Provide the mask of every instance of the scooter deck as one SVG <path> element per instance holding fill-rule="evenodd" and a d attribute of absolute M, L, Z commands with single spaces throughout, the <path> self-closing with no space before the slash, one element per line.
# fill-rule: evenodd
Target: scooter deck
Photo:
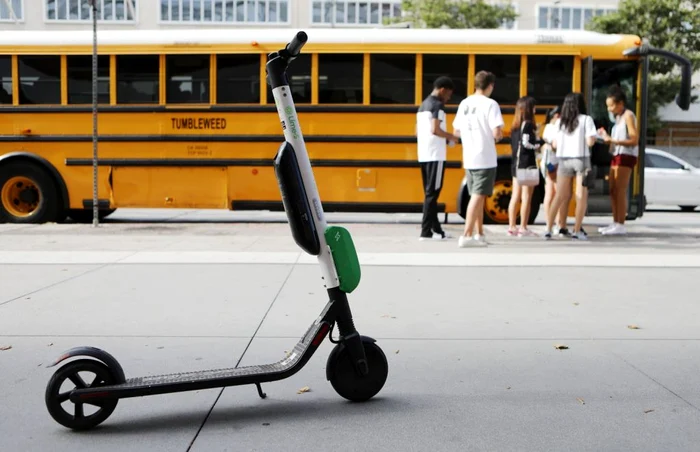
<path fill-rule="evenodd" d="M 121 384 L 73 390 L 69 398 L 75 402 L 100 399 L 126 398 L 169 393 L 251 384 L 274 381 L 286 378 L 295 373 L 308 361 L 324 338 L 330 327 L 326 322 L 320 322 L 311 326 L 307 333 L 296 345 L 290 354 L 285 358 L 275 363 L 262 365 L 255 365 L 236 368 L 227 368 L 129 378 Z"/>

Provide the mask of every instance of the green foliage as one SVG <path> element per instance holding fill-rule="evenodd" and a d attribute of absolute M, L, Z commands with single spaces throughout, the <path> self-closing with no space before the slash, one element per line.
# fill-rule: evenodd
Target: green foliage
<path fill-rule="evenodd" d="M 648 40 L 651 46 L 675 52 L 688 58 L 692 63 L 694 72 L 700 69 L 700 0 L 620 0 L 618 12 L 594 18 L 587 27 L 591 30 L 606 33 L 636 34 Z M 680 77 L 673 63 L 659 57 L 651 57 L 650 62 L 649 107 L 649 128 L 651 132 L 659 127 L 658 108 L 674 100 L 680 85 Z"/>
<path fill-rule="evenodd" d="M 504 21 L 512 21 L 516 19 L 517 15 L 512 5 L 500 6 L 488 4 L 481 0 L 402 0 L 402 10 L 405 16 L 393 20 L 388 23 L 407 22 L 418 28 L 481 28 L 492 29 L 500 27 Z"/>

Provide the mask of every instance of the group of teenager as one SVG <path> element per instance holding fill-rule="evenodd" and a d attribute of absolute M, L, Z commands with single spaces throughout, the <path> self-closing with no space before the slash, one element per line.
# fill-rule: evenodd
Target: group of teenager
<path fill-rule="evenodd" d="M 544 209 L 546 220 L 545 239 L 551 239 L 554 234 L 578 240 L 586 240 L 588 236 L 582 225 L 587 206 L 588 190 L 595 178 L 591 162 L 591 149 L 597 141 L 608 146 L 612 157 L 608 182 L 614 223 L 599 229 L 600 234 L 611 235 L 627 234 L 624 224 L 627 212 L 627 191 L 632 172 L 638 157 L 638 137 L 635 114 L 627 108 L 624 91 L 618 86 L 612 86 L 607 93 L 606 106 L 613 126 L 610 135 L 602 126 L 596 130 L 594 119 L 588 115 L 583 95 L 576 92 L 566 95 L 561 106 L 550 109 L 543 129 L 535 121 L 536 101 L 531 95 L 518 99 L 511 129 L 512 171 L 512 194 L 508 210 L 509 218 L 508 235 L 517 237 L 536 236 L 528 227 L 533 195 L 542 173 L 545 183 Z M 416 129 L 419 161 L 425 195 L 420 240 L 445 239 L 450 237 L 442 228 L 439 221 L 437 203 L 443 184 L 447 146 L 451 146 L 461 139 L 469 197 L 463 234 L 457 239 L 460 247 L 487 245 L 483 228 L 484 202 L 493 192 L 497 170 L 496 143 L 502 139 L 504 124 L 499 104 L 490 97 L 495 87 L 495 77 L 491 72 L 481 71 L 475 75 L 475 92 L 461 101 L 453 122 L 453 134 L 447 131 L 444 106 L 455 90 L 451 78 L 442 76 L 434 81 L 433 90 L 418 109 Z M 572 179 L 575 183 L 576 212 L 573 229 L 570 233 L 567 227 L 568 208 L 572 195 Z M 521 220 L 517 226 L 518 212 Z"/>

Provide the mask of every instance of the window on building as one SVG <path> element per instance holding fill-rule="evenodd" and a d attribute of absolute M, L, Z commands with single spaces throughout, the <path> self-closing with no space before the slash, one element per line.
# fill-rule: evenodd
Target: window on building
<path fill-rule="evenodd" d="M 563 7 L 551 5 L 553 6 L 540 6 L 538 9 L 538 19 L 537 21 L 539 29 L 564 29 L 583 30 L 591 20 L 592 18 L 616 12 L 617 8 L 603 8 L 581 7 L 567 6 Z"/>
<path fill-rule="evenodd" d="M 119 55 L 116 57 L 117 85 L 117 103 L 122 104 L 150 104 L 159 102 L 159 55 Z"/>
<path fill-rule="evenodd" d="M 475 73 L 483 70 L 495 74 L 495 87 L 491 97 L 502 105 L 515 105 L 519 96 L 520 74 L 521 60 L 520 56 L 514 55 L 475 55 Z"/>
<path fill-rule="evenodd" d="M 318 58 L 319 72 L 318 84 L 319 96 L 319 103 L 324 104 L 361 104 L 363 100 L 363 54 L 320 54 Z"/>
<path fill-rule="evenodd" d="M 91 8 L 87 0 L 45 0 L 46 21 L 92 21 L 92 13 Z M 134 22 L 139 0 L 97 0 L 97 7 L 98 21 L 119 22 Z"/>
<path fill-rule="evenodd" d="M 22 55 L 18 57 L 20 89 L 20 104 L 26 105 L 37 104 L 61 104 L 61 90 L 60 85 L 61 69 L 60 56 L 26 56 Z"/>
<path fill-rule="evenodd" d="M 209 55 L 168 55 L 166 58 L 166 103 L 210 103 L 210 59 Z"/>
<path fill-rule="evenodd" d="M 401 0 L 388 0 L 375 2 L 351 0 L 346 1 L 310 0 L 312 4 L 312 24 L 317 25 L 378 25 L 383 24 L 390 20 L 401 17 Z"/>
<path fill-rule="evenodd" d="M 289 22 L 289 0 L 160 0 L 160 21 L 171 23 L 193 22 L 204 23 L 276 23 L 285 24 Z"/>
<path fill-rule="evenodd" d="M 260 103 L 260 56 L 256 54 L 252 55 L 217 55 L 217 103 L 223 104 L 246 103 Z"/>
<path fill-rule="evenodd" d="M 415 104 L 415 55 L 405 54 L 373 54 L 370 58 L 370 103 L 377 104 Z"/>
<path fill-rule="evenodd" d="M 306 103 L 311 103 L 311 55 L 302 53 L 295 59 L 291 62 L 287 71 L 287 75 L 294 102 L 297 104 Z M 267 83 L 267 103 L 274 104 L 274 98 L 270 87 Z"/>
<path fill-rule="evenodd" d="M 23 10 L 23 0 L 10 0 L 9 2 L 5 0 L 0 0 L 0 21 L 24 21 Z"/>
<path fill-rule="evenodd" d="M 0 56 L 0 105 L 5 104 L 12 104 L 12 66 L 11 57 L 7 56 Z"/>
<path fill-rule="evenodd" d="M 423 75 L 422 73 L 423 81 L 422 94 L 423 98 L 427 97 L 432 91 L 434 81 L 439 77 L 444 75 L 450 77 L 455 85 L 455 89 L 451 98 L 447 104 L 457 104 L 465 98 L 468 69 L 468 55 L 445 55 L 441 54 L 433 55 L 425 54 L 423 57 Z"/>
<path fill-rule="evenodd" d="M 92 104 L 92 56 L 84 56 L 67 56 L 67 69 L 68 83 L 67 87 L 69 104 Z M 98 58 L 98 103 L 109 103 L 110 97 L 109 77 L 110 73 L 110 57 L 106 55 L 100 55 Z"/>
<path fill-rule="evenodd" d="M 534 97 L 538 105 L 561 105 L 566 95 L 572 91 L 573 77 L 573 57 L 569 56 L 528 56 L 528 95 Z"/>

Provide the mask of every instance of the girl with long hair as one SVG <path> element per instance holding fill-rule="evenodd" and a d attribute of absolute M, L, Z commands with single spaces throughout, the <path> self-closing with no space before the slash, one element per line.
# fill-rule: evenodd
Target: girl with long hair
<path fill-rule="evenodd" d="M 526 236 L 537 235 L 528 229 L 527 225 L 531 209 L 531 204 L 535 188 L 539 181 L 539 172 L 535 171 L 537 167 L 536 152 L 544 142 L 537 135 L 535 120 L 535 99 L 529 96 L 519 98 L 516 104 L 516 109 L 511 130 L 511 138 L 512 160 L 511 168 L 512 172 L 512 193 L 508 209 L 509 217 L 509 224 L 508 235 L 521 237 Z M 534 182 L 530 180 L 526 181 L 519 181 L 517 175 L 519 169 L 533 169 L 538 179 Z M 517 209 L 518 202 L 520 202 L 520 228 L 516 229 Z"/>
<path fill-rule="evenodd" d="M 553 203 L 548 212 L 545 239 L 552 239 L 552 227 L 556 215 L 562 206 L 568 205 L 571 197 L 571 180 L 576 176 L 576 216 L 572 239 L 587 240 L 587 234 L 582 231 L 582 223 L 587 207 L 588 187 L 592 182 L 590 147 L 594 145 L 597 135 L 593 118 L 586 114 L 586 108 L 583 96 L 579 93 L 570 93 L 565 97 L 562 107 L 561 117 L 555 122 L 556 133 L 552 145 L 556 150 L 559 161 L 557 172 L 557 181 L 556 192 Z M 560 230 L 566 230 L 566 216 L 560 216 L 559 221 Z"/>
<path fill-rule="evenodd" d="M 632 172 L 637 162 L 638 156 L 638 134 L 636 124 L 636 117 L 632 111 L 626 108 L 626 96 L 622 89 L 617 85 L 610 87 L 606 100 L 607 109 L 615 121 L 610 136 L 603 127 L 598 130 L 605 143 L 609 145 L 613 156 L 609 173 L 609 185 L 612 211 L 613 215 L 613 222 L 610 226 L 598 229 L 600 233 L 606 235 L 626 235 L 626 229 L 624 225 L 627 213 L 627 191 Z"/>

